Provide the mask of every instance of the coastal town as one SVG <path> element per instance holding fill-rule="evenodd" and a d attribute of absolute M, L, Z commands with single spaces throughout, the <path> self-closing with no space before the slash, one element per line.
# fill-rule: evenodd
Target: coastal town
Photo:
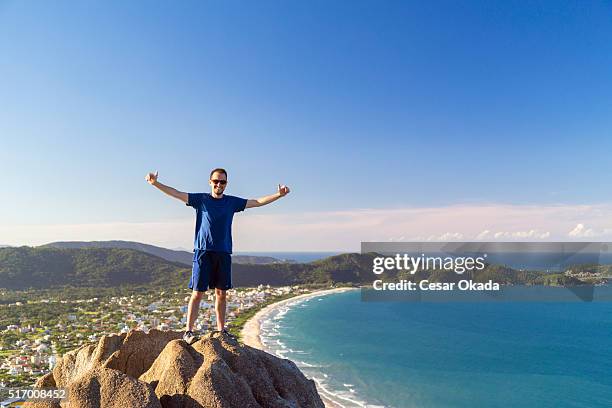
<path fill-rule="evenodd" d="M 62 315 L 50 322 L 43 322 L 0 326 L 1 339 L 0 344 L 0 390 L 4 389 L 30 386 L 41 376 L 51 371 L 63 354 L 80 346 L 97 342 L 103 335 L 126 333 L 133 329 L 147 332 L 151 329 L 180 331 L 184 330 L 188 293 L 162 291 L 152 294 L 117 297 L 68 300 L 50 299 L 36 299 L 28 300 L 28 306 L 37 303 L 49 308 L 57 308 L 58 304 L 66 307 L 72 312 Z M 228 306 L 227 319 L 230 330 L 247 312 L 255 310 L 269 302 L 309 292 L 307 287 L 296 286 L 274 287 L 260 285 L 255 288 L 232 289 L 228 291 Z M 214 308 L 214 296 L 212 292 L 204 296 L 201 305 L 201 310 L 196 325 L 198 331 L 203 334 L 216 327 Z M 22 302 L 14 302 L 1 307 L 19 309 L 26 305 Z M 6 397 L 0 394 L 0 402 Z"/>

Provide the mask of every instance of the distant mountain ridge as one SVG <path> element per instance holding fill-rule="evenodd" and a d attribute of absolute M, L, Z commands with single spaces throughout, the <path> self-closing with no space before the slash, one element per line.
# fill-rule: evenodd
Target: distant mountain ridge
<path fill-rule="evenodd" d="M 19 290 L 74 286 L 79 287 L 111 287 L 125 285 L 151 285 L 163 287 L 186 287 L 190 279 L 191 267 L 178 262 L 172 262 L 157 256 L 133 249 L 113 248 L 57 248 L 53 246 L 31 247 L 0 248 L 0 288 Z M 281 285 L 289 285 L 305 283 L 363 282 L 366 277 L 372 257 L 356 254 L 344 254 L 333 258 L 338 258 L 329 264 L 324 260 L 308 263 L 236 264 L 232 265 L 232 280 L 235 286 L 256 286 L 260 284 Z"/>
<path fill-rule="evenodd" d="M 37 289 L 66 286 L 87 287 L 110 287 L 124 285 L 167 285 L 188 279 L 190 270 L 183 264 L 169 261 L 151 254 L 131 249 L 103 248 L 82 248 L 25 247 L 0 248 L 0 287 L 19 290 L 33 288 Z"/>
<path fill-rule="evenodd" d="M 176 262 L 191 266 L 193 259 L 193 252 L 181 250 L 174 250 L 147 244 L 131 241 L 112 240 L 110 241 L 75 241 L 53 242 L 39 247 L 50 247 L 66 249 L 97 248 L 106 248 L 131 249 L 143 252 L 160 257 L 171 262 Z M 232 262 L 235 264 L 266 264 L 290 262 L 294 261 L 283 260 L 268 256 L 232 255 Z"/>
<path fill-rule="evenodd" d="M 186 288 L 190 278 L 191 268 L 179 262 L 171 262 L 155 255 L 132 249 L 108 248 L 56 248 L 52 246 L 34 247 L 0 248 L 0 288 L 23 290 L 32 288 L 37 289 L 57 287 L 114 287 L 126 285 L 144 285 L 168 288 Z M 455 282 L 469 277 L 442 270 L 420 271 L 413 275 L 406 272 L 387 271 L 384 276 L 373 275 L 372 266 L 375 253 L 347 253 L 308 263 L 244 264 L 232 265 L 232 281 L 235 286 L 240 287 L 268 284 L 276 286 L 303 284 L 325 284 L 340 283 L 369 286 L 376 277 L 391 281 L 410 279 L 417 281 L 427 279 L 433 282 Z M 533 271 L 518 271 L 504 266 L 490 265 L 483 270 L 475 273 L 470 278 L 476 282 L 485 282 L 491 279 L 500 284 L 534 284 L 569 285 L 585 283 L 580 280 L 569 276 Z"/>

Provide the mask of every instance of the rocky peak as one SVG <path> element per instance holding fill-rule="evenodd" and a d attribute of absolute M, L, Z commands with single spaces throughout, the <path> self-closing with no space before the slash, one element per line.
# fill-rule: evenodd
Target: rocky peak
<path fill-rule="evenodd" d="M 59 387 L 68 389 L 68 399 L 25 403 L 26 407 L 80 408 L 97 407 L 154 407 L 257 408 L 324 407 L 313 381 L 306 378 L 293 362 L 242 344 L 228 336 L 219 333 L 209 334 L 191 346 L 182 340 L 179 332 L 151 330 L 150 332 L 132 331 L 126 334 L 101 337 L 97 345 L 83 346 L 64 355 L 53 371 L 38 380 L 36 386 L 40 388 Z"/>

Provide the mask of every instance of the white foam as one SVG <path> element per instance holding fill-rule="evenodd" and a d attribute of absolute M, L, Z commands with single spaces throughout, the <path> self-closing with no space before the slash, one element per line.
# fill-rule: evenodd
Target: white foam
<path fill-rule="evenodd" d="M 348 396 L 341 392 L 333 392 L 325 387 L 325 383 L 316 377 L 312 377 L 321 391 L 324 393 L 327 398 L 331 400 L 338 405 L 344 408 L 348 408 L 354 406 L 365 408 L 370 407 L 365 403 L 367 402 L 356 399 L 352 396 Z M 354 405 L 345 405 L 347 402 Z M 343 402 L 337 400 L 339 399 Z"/>
<path fill-rule="evenodd" d="M 312 379 L 316 382 L 319 390 L 325 397 L 341 408 L 386 408 L 383 406 L 369 404 L 357 397 L 353 384 L 342 384 L 349 390 L 334 390 L 327 382 L 329 378 L 328 374 L 321 372 L 320 368 L 330 367 L 327 365 L 317 365 L 299 360 L 295 362 L 297 366 L 303 368 L 312 375 Z M 274 316 L 266 318 L 261 324 L 262 332 L 261 336 L 262 344 L 276 344 L 282 349 L 274 350 L 268 346 L 266 351 L 271 352 L 281 358 L 285 358 L 285 354 L 289 352 L 299 354 L 312 354 L 302 350 L 294 350 L 286 347 L 280 339 L 270 339 L 273 337 L 281 336 L 289 338 L 285 331 L 289 327 L 283 327 L 279 324 L 292 307 L 299 305 L 302 307 L 306 307 L 305 303 L 315 299 L 322 301 L 324 295 L 320 295 L 288 302 L 278 308 L 273 312 Z M 268 341 L 264 341 L 263 336 L 268 337 Z M 278 329 L 283 329 L 283 335 Z"/>

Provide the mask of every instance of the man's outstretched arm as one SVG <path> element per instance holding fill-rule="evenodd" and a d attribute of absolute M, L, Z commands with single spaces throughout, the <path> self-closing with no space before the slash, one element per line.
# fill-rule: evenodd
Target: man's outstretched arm
<path fill-rule="evenodd" d="M 148 173 L 145 178 L 147 182 L 154 186 L 163 192 L 170 196 L 178 199 L 186 203 L 188 202 L 188 193 L 182 192 L 175 189 L 169 186 L 167 186 L 157 181 L 158 176 L 158 172 L 153 173 Z"/>
<path fill-rule="evenodd" d="M 277 193 L 267 196 L 256 199 L 251 199 L 247 200 L 246 208 L 259 207 L 271 203 L 288 194 L 290 191 L 289 187 L 279 184 Z"/>

